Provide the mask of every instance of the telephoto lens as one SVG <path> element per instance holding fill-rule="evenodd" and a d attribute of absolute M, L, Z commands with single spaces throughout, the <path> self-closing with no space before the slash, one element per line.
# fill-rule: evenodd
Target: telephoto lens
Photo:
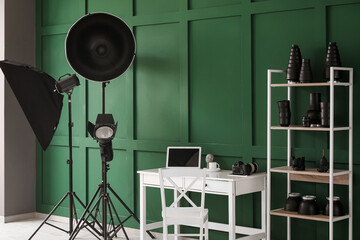
<path fill-rule="evenodd" d="M 288 100 L 282 100 L 277 102 L 279 110 L 279 122 L 280 126 L 289 126 L 290 124 L 291 113 L 290 110 L 290 101 Z"/>

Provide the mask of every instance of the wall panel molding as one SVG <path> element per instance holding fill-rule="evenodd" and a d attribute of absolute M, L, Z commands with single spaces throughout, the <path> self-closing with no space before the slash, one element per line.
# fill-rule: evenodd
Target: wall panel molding
<path fill-rule="evenodd" d="M 62 55 L 66 33 L 76 19 L 86 12 L 107 11 L 124 19 L 134 31 L 137 41 L 137 53 L 134 63 L 124 75 L 113 81 L 107 88 L 107 111 L 111 112 L 119 122 L 119 131 L 113 142 L 116 158 L 111 164 L 111 174 L 117 175 L 112 185 L 119 184 L 121 191 L 135 212 L 139 211 L 138 179 L 137 170 L 165 166 L 165 147 L 172 145 L 198 145 L 203 147 L 203 164 L 206 153 L 212 153 L 224 169 L 229 169 L 235 161 L 258 162 L 261 171 L 266 171 L 266 69 L 271 68 L 285 69 L 287 65 L 291 44 L 299 44 L 303 58 L 310 58 L 315 78 L 321 82 L 327 41 L 337 41 L 342 60 L 348 66 L 360 69 L 360 58 L 353 52 L 360 52 L 360 34 L 352 29 L 358 29 L 360 24 L 359 6 L 360 0 L 225 0 L 179 0 L 171 2 L 164 0 L 111 0 L 105 1 L 89 0 L 73 1 L 37 0 L 37 67 L 51 72 L 55 78 L 67 72 L 72 72 Z M 74 141 L 80 170 L 76 175 L 82 197 L 87 201 L 96 183 L 92 178 L 100 173 L 96 165 L 99 160 L 98 144 L 86 133 L 86 121 L 94 121 L 100 109 L 100 88 L 98 84 L 81 79 L 81 86 L 74 90 Z M 327 153 L 326 134 L 299 134 L 294 137 L 294 154 L 307 157 L 310 165 L 316 166 L 321 156 L 321 148 Z M 44 172 L 51 169 L 47 164 L 50 156 L 68 157 L 60 149 L 67 147 L 67 111 L 65 106 L 59 130 L 53 140 L 48 154 L 37 148 L 38 170 Z M 258 196 L 253 195 L 238 200 L 239 212 L 244 213 L 236 222 L 260 227 Z M 49 179 L 45 176 L 37 177 L 37 211 L 46 212 L 52 207 L 44 199 L 53 198 L 59 193 L 46 191 L 42 184 Z M 322 91 L 325 100 L 327 96 L 321 88 L 295 92 L 300 101 L 296 101 L 293 114 L 294 121 L 299 121 L 308 108 L 308 94 L 313 91 Z M 282 140 L 286 133 L 275 133 L 272 140 L 277 143 L 271 151 L 277 165 L 286 162 L 286 142 Z M 344 143 L 335 152 L 336 164 L 343 167 L 348 152 Z M 295 184 L 298 189 L 316 194 L 325 194 L 325 187 Z M 160 205 L 154 203 L 149 214 L 150 222 L 159 219 Z M 313 233 L 308 239 L 315 239 L 324 228 L 313 224 L 305 224 Z M 216 202 L 225 205 L 227 200 L 222 198 L 210 198 L 209 207 Z M 354 158 L 356 165 L 360 165 L 360 149 L 354 149 Z M 360 130 L 354 129 L 354 143 L 360 142 Z M 212 233 L 211 237 L 215 239 L 226 239 L 226 234 Z M 277 89 L 274 93 L 279 101 L 287 95 Z M 354 86 L 355 103 L 360 95 L 360 87 Z M 152 199 L 160 198 L 155 190 L 148 194 Z M 275 100 L 272 106 L 275 113 L 271 121 L 277 122 Z M 279 189 L 278 197 L 281 202 L 286 193 Z M 55 17 L 49 18 L 55 7 L 60 8 Z M 281 230 L 282 220 L 275 222 L 274 227 Z M 355 186 L 355 198 L 360 196 L 359 186 Z M 360 114 L 354 113 L 354 123 L 359 122 Z M 225 214 L 219 213 L 218 219 L 226 219 Z M 69 6 L 74 6 L 70 12 L 64 12 Z M 275 177 L 274 182 L 281 182 L 281 177 Z M 276 80 L 286 81 L 284 75 Z M 360 237 L 360 229 L 353 235 Z M 134 222 L 129 227 L 139 227 Z"/>

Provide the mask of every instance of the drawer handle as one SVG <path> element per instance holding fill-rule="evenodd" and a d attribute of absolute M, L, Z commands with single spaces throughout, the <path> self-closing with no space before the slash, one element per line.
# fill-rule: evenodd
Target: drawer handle
<path fill-rule="evenodd" d="M 209 186 L 207 185 L 209 184 L 205 184 L 205 187 Z"/>

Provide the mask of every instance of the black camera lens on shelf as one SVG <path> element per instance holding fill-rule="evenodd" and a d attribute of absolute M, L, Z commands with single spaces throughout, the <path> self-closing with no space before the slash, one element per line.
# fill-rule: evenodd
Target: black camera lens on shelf
<path fill-rule="evenodd" d="M 321 126 L 325 127 L 329 127 L 330 125 L 330 103 L 328 102 L 320 102 L 321 112 L 320 117 L 321 115 Z"/>
<path fill-rule="evenodd" d="M 285 202 L 285 205 L 284 210 L 287 211 L 295 211 L 297 212 L 299 208 L 300 202 L 301 204 L 302 197 L 300 193 L 289 193 L 289 195 Z"/>
<path fill-rule="evenodd" d="M 293 155 L 292 158 L 290 162 L 290 166 L 294 169 L 292 170 L 299 171 L 304 171 L 305 169 L 305 157 L 303 157 L 295 158 Z"/>
<path fill-rule="evenodd" d="M 258 170 L 258 164 L 254 162 L 245 164 L 241 161 L 239 161 L 234 164 L 233 163 L 232 170 L 232 174 L 237 175 L 250 175 L 257 172 Z"/>
<path fill-rule="evenodd" d="M 306 116 L 305 115 L 302 119 L 302 123 L 303 127 L 310 127 L 310 118 Z"/>
<path fill-rule="evenodd" d="M 310 93 L 310 102 L 309 109 L 307 112 L 307 116 L 310 120 L 310 124 L 312 124 L 316 125 L 321 123 L 321 114 L 320 116 L 321 111 L 320 109 L 321 93 Z"/>
<path fill-rule="evenodd" d="M 301 68 L 302 60 L 300 49 L 298 45 L 294 44 L 293 44 L 291 48 L 290 53 L 288 64 L 286 72 L 286 79 L 290 82 L 299 82 L 299 77 Z"/>
<path fill-rule="evenodd" d="M 333 216 L 341 216 L 345 215 L 345 210 L 343 205 L 340 200 L 340 197 L 337 196 L 333 196 Z M 327 203 L 324 208 L 323 211 L 323 215 L 329 216 L 330 209 L 329 204 L 330 206 L 330 198 L 328 197 L 326 197 L 327 201 Z"/>
<path fill-rule="evenodd" d="M 290 124 L 291 115 L 290 108 L 290 101 L 288 100 L 282 100 L 277 102 L 279 110 L 279 122 L 280 126 L 289 126 Z"/>

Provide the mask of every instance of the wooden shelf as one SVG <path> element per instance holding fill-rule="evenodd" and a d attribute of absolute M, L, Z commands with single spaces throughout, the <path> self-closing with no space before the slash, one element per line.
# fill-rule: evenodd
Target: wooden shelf
<path fill-rule="evenodd" d="M 315 182 L 320 183 L 329 183 L 329 181 L 330 173 L 328 172 L 324 173 L 318 172 L 316 168 L 307 168 L 303 171 L 296 171 L 291 168 L 293 167 L 287 166 L 282 166 L 284 167 L 271 168 L 270 171 L 271 172 L 286 173 L 290 174 L 290 180 L 295 181 Z M 334 184 L 343 185 L 349 185 L 349 177 L 350 171 L 348 170 L 334 169 L 334 174 L 333 180 Z"/>
<path fill-rule="evenodd" d="M 305 127 L 298 125 L 291 125 L 287 127 L 277 126 L 271 126 L 270 128 L 273 130 L 290 130 L 315 131 L 330 131 L 330 128 L 326 127 Z M 344 127 L 334 127 L 334 131 L 343 131 L 350 130 L 351 128 L 347 126 L 342 126 Z"/>
<path fill-rule="evenodd" d="M 282 207 L 281 209 L 278 209 L 270 211 L 271 216 L 272 215 L 279 216 L 296 218 L 310 220 L 326 222 L 329 222 L 329 216 L 321 215 L 323 214 L 313 215 L 305 215 L 299 214 L 296 212 L 285 211 Z M 342 216 L 334 216 L 333 219 L 334 222 L 346 219 L 350 218 L 349 217 L 349 215 L 346 215 Z"/>
<path fill-rule="evenodd" d="M 287 83 L 275 84 L 271 84 L 271 87 L 307 87 L 324 86 L 330 86 L 330 82 L 320 82 L 318 83 Z M 334 86 L 350 86 L 350 83 L 344 82 L 334 82 Z"/>

